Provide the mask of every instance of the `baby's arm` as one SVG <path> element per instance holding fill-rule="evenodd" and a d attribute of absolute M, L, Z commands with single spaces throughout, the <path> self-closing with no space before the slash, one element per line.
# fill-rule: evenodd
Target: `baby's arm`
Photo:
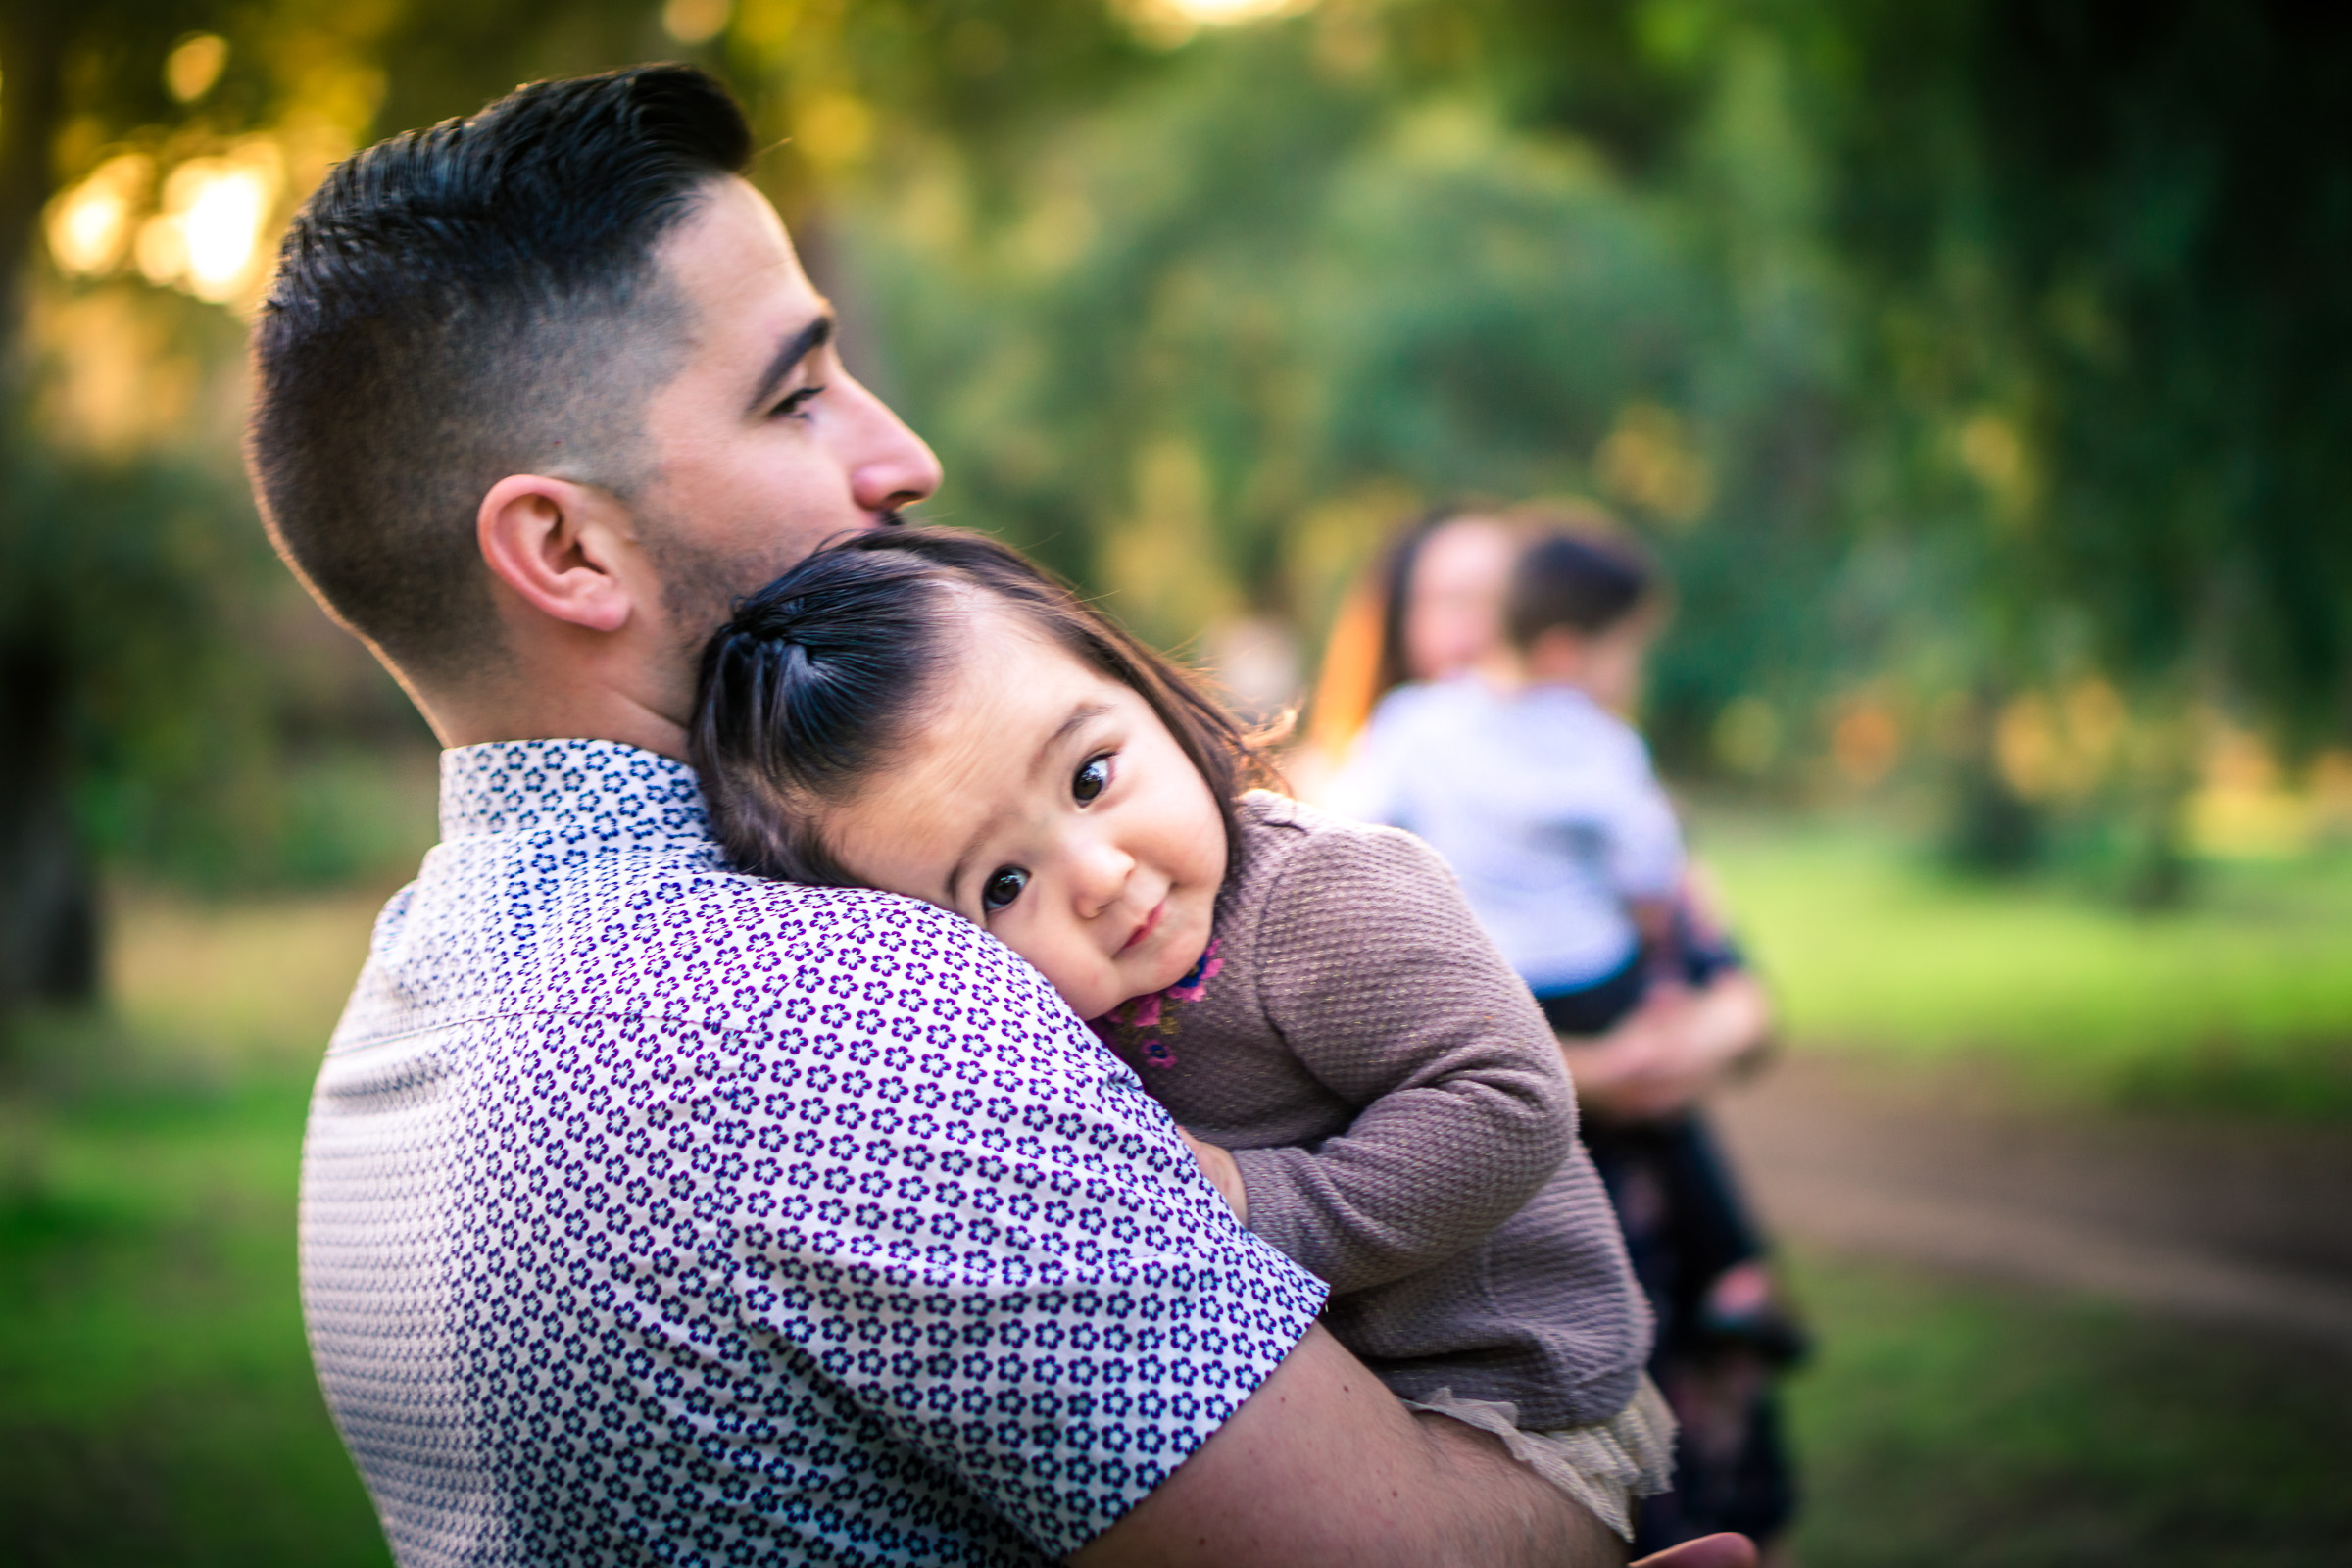
<path fill-rule="evenodd" d="M 1661 898 L 1640 898 L 1627 900 L 1627 910 L 1638 933 L 1650 985 L 1681 984 L 1685 971 L 1685 960 L 1678 921 L 1678 906 L 1674 900 Z"/>
<path fill-rule="evenodd" d="M 1300 848 L 1267 900 L 1257 939 L 1256 980 L 1268 1013 L 1298 1059 L 1335 1094 L 1360 1107 L 1349 1128 L 1320 1145 L 1233 1151 L 1244 1180 L 1250 1228 L 1345 1293 L 1420 1271 L 1472 1246 L 1541 1191 L 1574 1147 L 1574 1101 L 1555 1042 L 1522 983 L 1481 929 L 1443 861 L 1417 839 L 1385 829 L 1321 832 Z"/>
<path fill-rule="evenodd" d="M 1677 906 L 1687 863 L 1679 822 L 1670 799 L 1657 780 L 1640 736 L 1627 727 L 1619 734 L 1620 746 L 1603 748 L 1596 760 L 1594 799 L 1589 804 L 1605 829 L 1610 877 L 1639 935 L 1651 982 L 1680 982 L 1686 964 Z"/>
<path fill-rule="evenodd" d="M 1635 908 L 1653 907 L 1669 917 L 1687 867 L 1680 823 L 1673 805 L 1651 768 L 1645 745 L 1628 728 L 1617 738 L 1621 744 L 1599 749 L 1590 794 L 1580 808 L 1598 817 L 1606 833 L 1610 877 L 1620 895 Z"/>

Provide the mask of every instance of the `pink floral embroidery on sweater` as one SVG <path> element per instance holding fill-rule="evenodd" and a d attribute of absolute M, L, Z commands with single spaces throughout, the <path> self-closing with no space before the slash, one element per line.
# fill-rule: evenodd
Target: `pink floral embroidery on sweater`
<path fill-rule="evenodd" d="M 1177 1060 L 1171 1043 L 1178 1030 L 1177 1005 L 1197 1001 L 1222 967 L 1217 939 L 1212 937 L 1197 963 L 1181 979 L 1161 991 L 1129 1000 L 1090 1024 L 1108 1045 L 1127 1045 L 1150 1065 L 1170 1066 Z"/>

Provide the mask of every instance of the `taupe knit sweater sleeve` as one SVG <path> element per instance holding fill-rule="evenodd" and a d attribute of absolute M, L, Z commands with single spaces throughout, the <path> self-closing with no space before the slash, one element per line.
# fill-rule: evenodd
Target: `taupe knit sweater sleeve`
<path fill-rule="evenodd" d="M 1252 1230 L 1346 1294 L 1412 1275 L 1476 1245 L 1544 1187 L 1575 1145 L 1574 1100 L 1556 1044 L 1525 989 L 1478 924 L 1444 862 L 1418 840 L 1394 830 L 1347 827 L 1307 834 L 1279 865 L 1256 912 L 1249 973 L 1266 1017 L 1304 1070 L 1356 1111 L 1345 1130 L 1313 1144 L 1238 1150 Z"/>

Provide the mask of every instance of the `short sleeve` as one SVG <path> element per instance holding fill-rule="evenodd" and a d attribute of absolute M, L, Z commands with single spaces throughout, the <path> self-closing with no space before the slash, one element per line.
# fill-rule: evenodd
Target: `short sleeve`
<path fill-rule="evenodd" d="M 1680 825 L 1671 802 L 1651 767 L 1647 750 L 1638 736 L 1628 732 L 1614 765 L 1607 793 L 1610 875 L 1618 893 L 1628 899 L 1664 899 L 1676 893 L 1685 870 L 1685 854 Z"/>
<path fill-rule="evenodd" d="M 919 905 L 874 897 L 834 944 L 858 959 L 804 986 L 771 1038 L 712 1099 L 707 1148 L 732 1176 L 723 1189 L 735 1240 L 729 1282 L 745 1325 L 782 1357 L 806 1362 L 840 1400 L 986 1500 L 1050 1557 L 1088 1543 L 1162 1481 L 1248 1398 L 1314 1322 L 1323 1285 L 1238 1224 L 1181 1145 L 1166 1114 L 1026 963 L 977 929 Z"/>

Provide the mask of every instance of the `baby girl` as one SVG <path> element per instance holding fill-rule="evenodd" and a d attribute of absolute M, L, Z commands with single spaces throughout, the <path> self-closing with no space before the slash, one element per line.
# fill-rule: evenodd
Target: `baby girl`
<path fill-rule="evenodd" d="M 1230 718 L 1185 675 L 1007 548 L 974 534 L 911 528 L 860 534 L 819 552 L 742 604 L 706 650 L 692 745 L 716 831 L 741 869 L 804 882 L 874 887 L 924 900 L 983 926 L 1033 964 L 1166 1106 L 1243 1224 L 1330 1283 L 1329 1327 L 1409 1404 L 1482 1427 L 1624 1535 L 1633 1499 L 1663 1490 L 1670 1475 L 1671 1418 L 1642 1371 L 1650 1328 L 1605 1194 L 1574 1131 L 1574 1103 L 1556 1044 L 1526 988 L 1481 931 L 1441 859 L 1407 834 L 1337 820 L 1243 783 L 1253 754 Z"/>

